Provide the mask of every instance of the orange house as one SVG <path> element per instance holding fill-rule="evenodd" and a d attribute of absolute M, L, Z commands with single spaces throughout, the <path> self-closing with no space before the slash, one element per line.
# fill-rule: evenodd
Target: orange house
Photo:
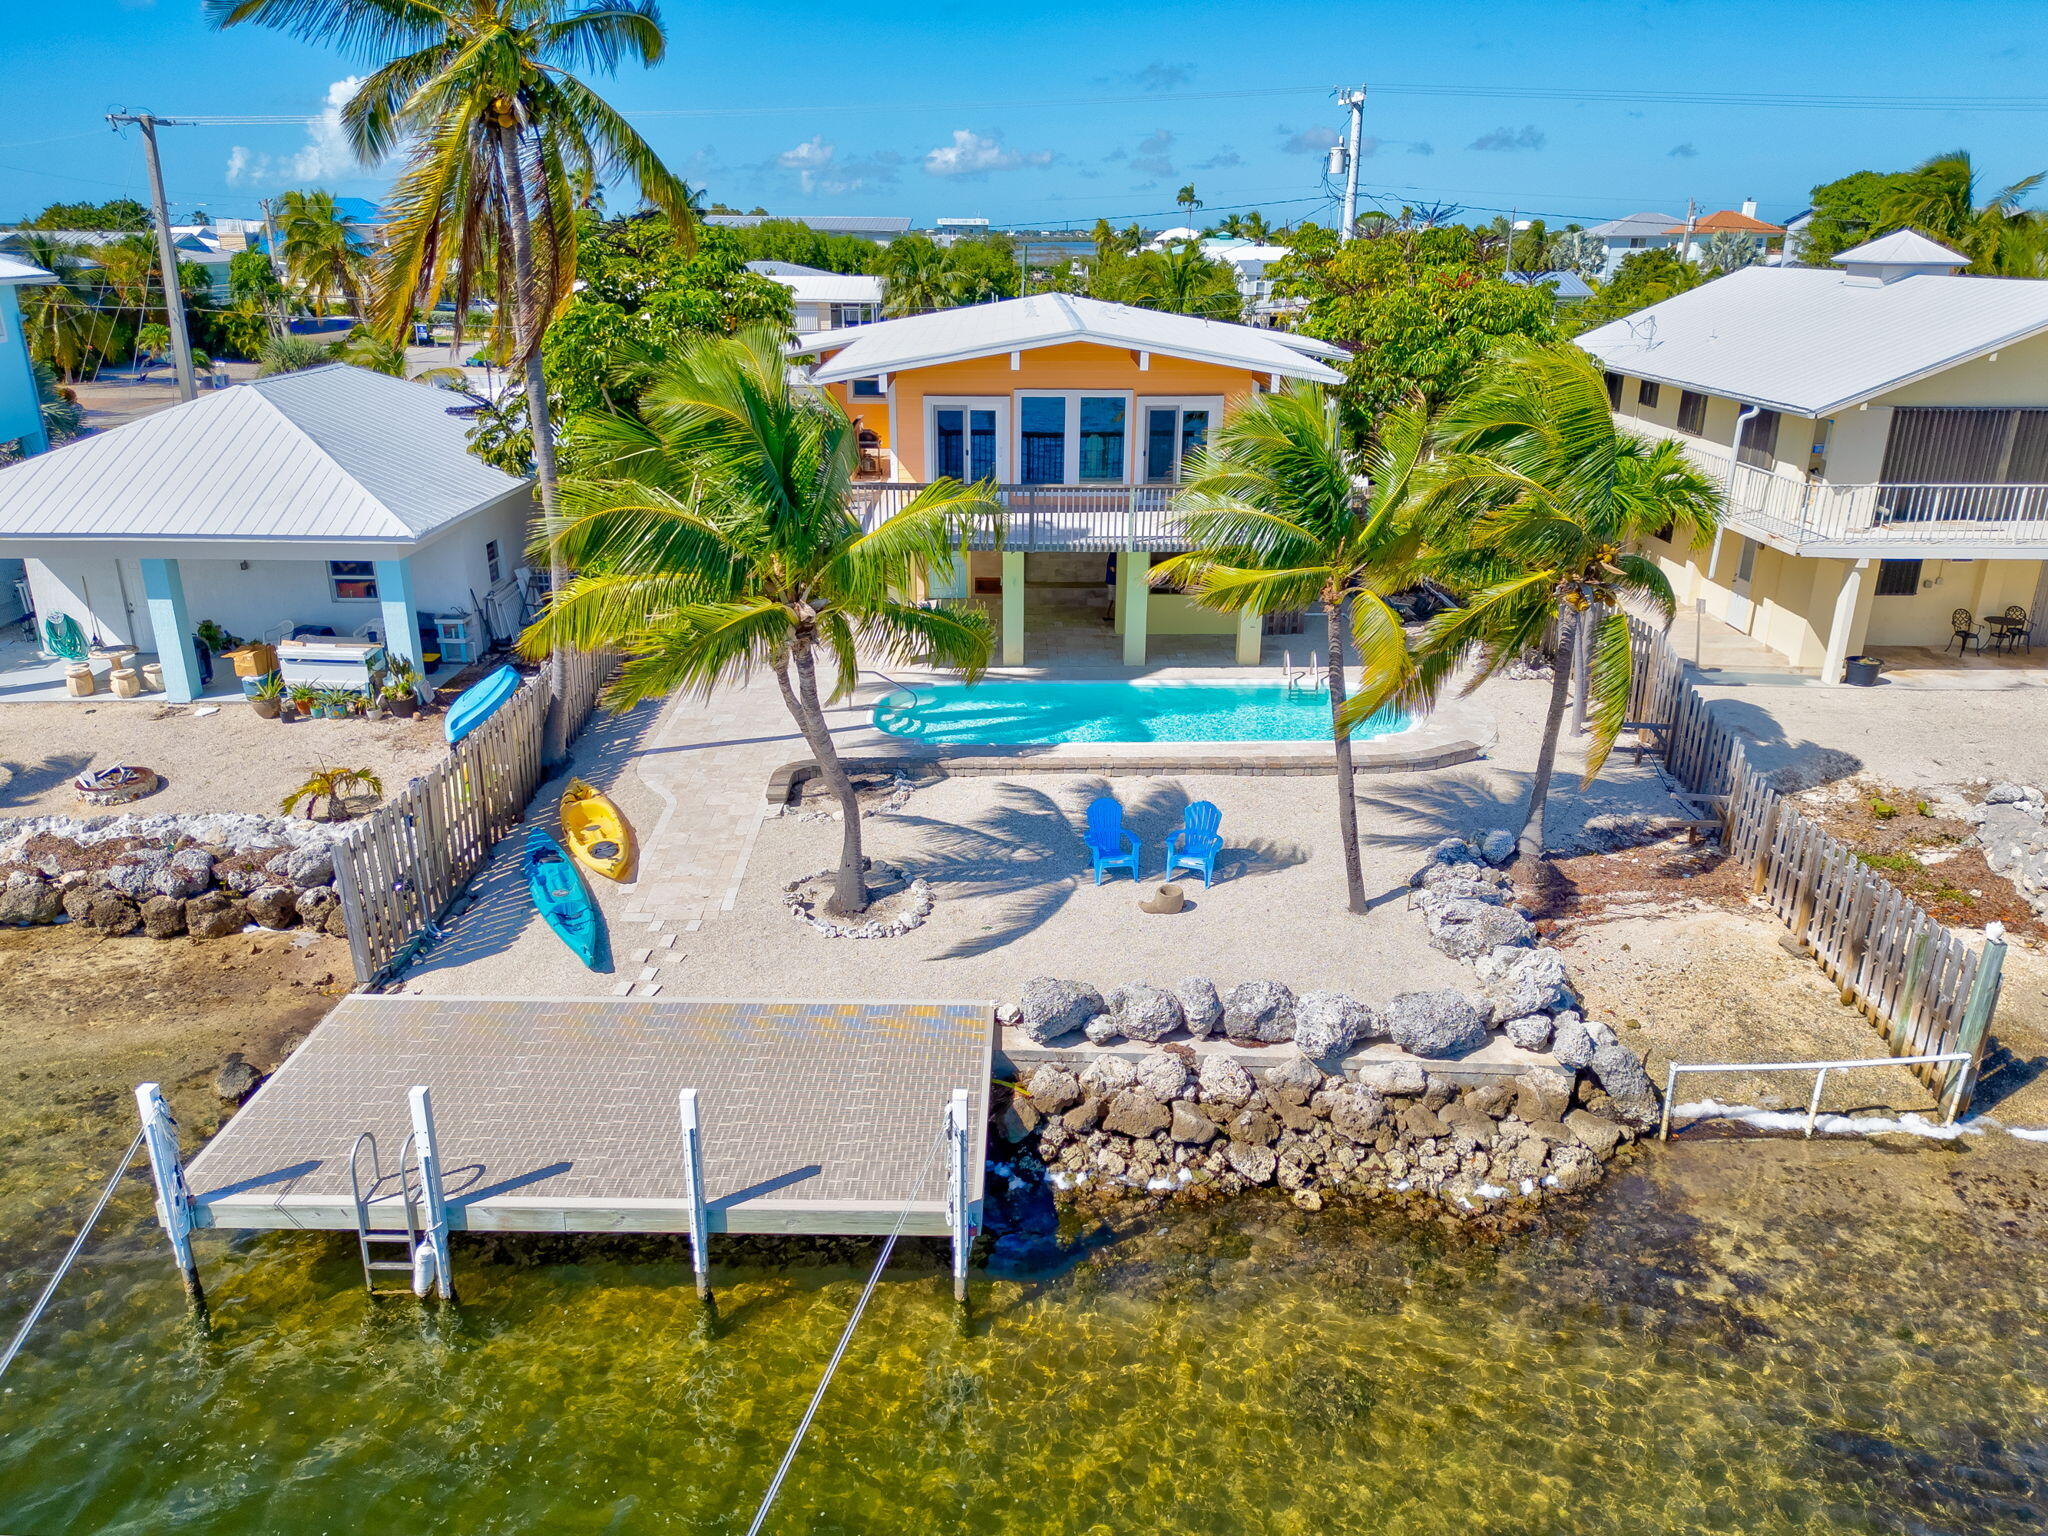
<path fill-rule="evenodd" d="M 1041 295 L 810 334 L 793 351 L 817 359 L 810 375 L 860 424 L 869 516 L 886 516 L 914 487 L 945 477 L 996 482 L 1007 528 L 1000 552 L 986 539 L 952 569 L 928 574 L 928 595 L 1000 606 L 1003 665 L 1024 664 L 1032 630 L 1086 653 L 1090 635 L 1120 634 L 1125 663 L 1143 665 L 1150 635 L 1214 636 L 1243 663 L 1259 661 L 1258 619 L 1217 614 L 1176 593 L 1152 591 L 1146 576 L 1155 556 L 1183 548 L 1172 506 L 1183 463 L 1242 402 L 1291 378 L 1336 383 L 1340 349 L 1306 337 L 1062 295 Z"/>

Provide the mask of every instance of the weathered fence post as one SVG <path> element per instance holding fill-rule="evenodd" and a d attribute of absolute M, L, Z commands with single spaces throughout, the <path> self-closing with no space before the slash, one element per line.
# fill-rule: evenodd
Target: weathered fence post
<path fill-rule="evenodd" d="M 1951 1122 L 1967 1107 L 1974 1090 L 1990 1022 L 1995 1012 L 2001 988 L 2002 968 L 2007 948 L 2002 924 L 1994 922 L 1986 926 L 1986 938 L 1953 1048 L 1971 1054 L 1967 1062 L 1956 1064 L 1954 1090 L 1949 1100 L 1948 1118 Z"/>
<path fill-rule="evenodd" d="M 710 1301 L 711 1292 L 708 1273 L 708 1216 L 702 1167 L 701 1134 L 696 1089 L 679 1090 L 679 1114 L 686 1199 L 689 1207 L 688 1222 L 696 1291 L 700 1300 Z"/>
<path fill-rule="evenodd" d="M 204 1297 L 190 1242 L 194 1205 L 184 1173 L 176 1125 L 157 1083 L 138 1084 L 135 1094 L 156 1194 L 156 1215 L 168 1239 L 187 1294 L 194 1305 L 203 1305 Z"/>

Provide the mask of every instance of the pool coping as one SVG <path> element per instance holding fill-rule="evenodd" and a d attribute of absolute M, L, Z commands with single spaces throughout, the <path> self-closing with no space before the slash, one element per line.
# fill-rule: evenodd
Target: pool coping
<path fill-rule="evenodd" d="M 1211 773 L 1249 776 L 1334 774 L 1336 768 L 1332 742 L 1137 742 L 1067 743 L 1036 746 L 916 743 L 869 727 L 844 743 L 839 756 L 849 771 L 869 772 L 908 768 L 935 768 L 948 776 L 1043 772 L 1160 773 Z M 1498 736 L 1494 716 L 1467 700 L 1444 706 L 1400 733 L 1353 744 L 1354 771 L 1375 774 L 1428 771 L 1485 758 Z M 771 807 L 791 804 L 802 785 L 819 772 L 814 758 L 804 757 L 782 764 L 769 775 L 765 796 Z"/>

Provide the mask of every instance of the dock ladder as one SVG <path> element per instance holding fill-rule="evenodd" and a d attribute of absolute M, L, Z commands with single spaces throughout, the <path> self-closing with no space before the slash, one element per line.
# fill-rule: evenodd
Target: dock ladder
<path fill-rule="evenodd" d="M 372 1295 L 424 1294 L 421 1258 L 426 1246 L 426 1233 L 420 1210 L 421 1167 L 416 1151 L 416 1137 L 409 1134 L 402 1145 L 396 1170 L 389 1176 L 383 1171 L 374 1134 L 366 1131 L 358 1135 L 351 1149 L 350 1169 L 356 1228 L 366 1289 Z M 379 1273 L 402 1272 L 407 1279 L 402 1287 L 378 1284 Z M 372 1225 L 385 1212 L 402 1217 L 402 1226 Z M 361 1158 L 367 1146 L 370 1180 L 366 1191 Z M 397 1179 L 396 1190 L 383 1189 L 388 1177 Z M 402 1247 L 404 1258 L 388 1256 Z"/>

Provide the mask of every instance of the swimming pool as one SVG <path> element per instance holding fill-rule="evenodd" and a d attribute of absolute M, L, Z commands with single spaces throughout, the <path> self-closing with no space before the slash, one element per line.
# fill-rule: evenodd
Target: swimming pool
<path fill-rule="evenodd" d="M 1022 682 L 994 681 L 971 685 L 947 684 L 893 691 L 878 701 L 873 715 L 876 728 L 905 738 L 941 744 L 1049 744 L 1095 742 L 1319 741 L 1332 739 L 1328 701 L 1321 689 L 1287 689 L 1283 684 L 1186 681 Z M 1387 736 L 1407 728 L 1409 721 L 1399 710 L 1381 710 L 1352 733 L 1355 741 Z"/>

